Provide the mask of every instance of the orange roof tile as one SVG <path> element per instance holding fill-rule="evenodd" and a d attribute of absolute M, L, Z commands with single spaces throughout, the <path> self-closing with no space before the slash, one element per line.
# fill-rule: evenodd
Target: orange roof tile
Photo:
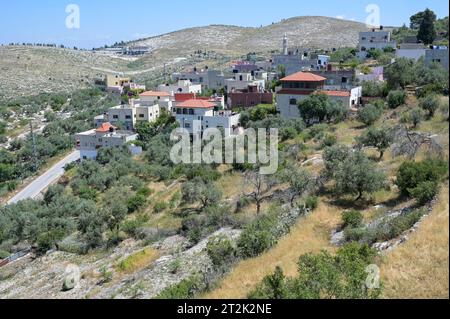
<path fill-rule="evenodd" d="M 96 131 L 97 132 L 103 133 L 110 132 L 111 129 L 116 129 L 116 127 L 112 125 L 108 122 L 104 123 L 102 123 L 101 127 L 97 128 Z"/>
<path fill-rule="evenodd" d="M 327 80 L 324 77 L 307 72 L 298 72 L 281 79 L 281 81 L 293 81 L 312 82 L 319 82 Z"/>
<path fill-rule="evenodd" d="M 293 89 L 283 89 L 279 91 L 275 94 L 288 95 L 303 95 L 320 94 L 324 94 L 330 96 L 343 97 L 347 97 L 351 96 L 351 95 L 350 91 L 346 91 L 328 90 L 323 90 L 315 91 L 311 90 Z"/>
<path fill-rule="evenodd" d="M 166 92 L 165 92 L 147 91 L 140 94 L 141 97 L 166 97 L 170 96 L 170 94 Z"/>
<path fill-rule="evenodd" d="M 178 102 L 184 102 L 188 100 L 194 99 L 196 98 L 196 94 L 194 93 L 176 93 L 174 94 L 175 98 L 175 101 Z"/>
<path fill-rule="evenodd" d="M 193 99 L 189 100 L 188 100 L 177 105 L 177 107 L 186 108 L 214 108 L 216 105 L 207 101 L 203 100 Z"/>

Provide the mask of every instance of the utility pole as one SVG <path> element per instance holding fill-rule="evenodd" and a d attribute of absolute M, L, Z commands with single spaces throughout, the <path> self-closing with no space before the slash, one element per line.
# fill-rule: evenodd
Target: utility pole
<path fill-rule="evenodd" d="M 30 124 L 30 132 L 32 140 L 32 148 L 33 166 L 35 173 L 38 169 L 38 158 L 36 142 L 35 135 L 33 129 L 33 123 L 31 119 Z"/>

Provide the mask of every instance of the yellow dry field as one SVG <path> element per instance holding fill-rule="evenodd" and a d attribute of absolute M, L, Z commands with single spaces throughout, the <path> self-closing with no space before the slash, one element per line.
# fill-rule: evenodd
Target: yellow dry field
<path fill-rule="evenodd" d="M 381 267 L 381 274 L 384 285 L 384 297 L 397 299 L 404 298 L 449 298 L 449 189 L 447 185 L 442 191 L 439 197 L 439 201 L 433 211 L 421 224 L 417 232 L 413 233 L 407 242 L 387 255 Z"/>
<path fill-rule="evenodd" d="M 282 238 L 274 248 L 258 257 L 246 260 L 239 263 L 219 284 L 217 289 L 200 297 L 204 298 L 219 299 L 246 298 L 247 294 L 267 275 L 274 271 L 276 266 L 281 266 L 287 276 L 295 276 L 297 273 L 297 262 L 300 256 L 307 253 L 316 253 L 323 249 L 332 250 L 329 241 L 331 231 L 339 224 L 340 218 L 340 214 L 339 210 L 326 204 L 322 201 L 317 210 L 307 217 L 298 221 L 297 225 L 293 227 L 289 235 Z"/>

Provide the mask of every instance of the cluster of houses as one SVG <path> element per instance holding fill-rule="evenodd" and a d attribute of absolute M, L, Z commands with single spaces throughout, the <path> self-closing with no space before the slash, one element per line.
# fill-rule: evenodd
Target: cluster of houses
<path fill-rule="evenodd" d="M 434 46 L 436 45 L 427 46 L 419 42 L 416 36 L 409 36 L 404 38 L 402 43 L 399 45 L 391 39 L 391 32 L 385 30 L 381 25 L 379 29 L 373 29 L 367 32 L 361 32 L 359 36 L 358 52 L 357 54 L 359 58 L 363 59 L 367 58 L 368 53 L 370 50 L 377 49 L 384 50 L 391 47 L 395 52 L 397 58 L 407 58 L 417 60 L 424 58 L 425 65 L 429 65 L 432 63 L 440 63 L 445 69 L 449 69 L 449 54 L 447 46 Z"/>
<path fill-rule="evenodd" d="M 145 86 L 133 83 L 131 79 L 120 75 L 108 76 L 99 83 L 108 91 L 123 94 L 126 89 L 135 89 L 143 91 L 138 98 L 130 98 L 128 103 L 113 107 L 103 114 L 95 117 L 95 129 L 76 135 L 77 146 L 83 159 L 96 159 L 98 149 L 103 147 L 128 145 L 133 155 L 143 151 L 132 143 L 137 140 L 136 127 L 139 122 L 154 122 L 165 111 L 173 115 L 180 127 L 186 129 L 191 135 L 212 128 L 223 129 L 226 138 L 241 134 L 239 110 L 262 104 L 275 104 L 280 116 L 287 119 L 300 117 L 298 103 L 309 96 L 319 93 L 327 95 L 332 101 L 339 101 L 352 110 L 356 110 L 362 103 L 362 88 L 360 83 L 364 81 L 383 81 L 383 67 L 373 68 L 370 74 L 359 73 L 354 70 L 335 68 L 330 61 L 330 56 L 317 53 L 307 49 L 289 48 L 286 34 L 282 42 L 282 51 L 269 61 L 233 61 L 227 71 L 194 68 L 186 72 L 176 72 L 171 75 L 171 83 L 160 84 L 154 91 L 145 91 Z M 406 41 L 397 49 L 397 42 L 391 40 L 391 33 L 381 28 L 360 33 L 357 57 L 365 60 L 370 49 L 379 49 L 394 48 L 397 56 L 418 59 L 423 56 L 427 63 L 438 62 L 448 69 L 448 51 L 446 47 L 432 47 L 426 48 L 419 44 Z M 278 85 L 273 89 L 272 84 L 275 79 Z M 206 92 L 215 92 L 210 96 L 204 96 Z M 280 80 L 278 74 L 283 74 Z"/>

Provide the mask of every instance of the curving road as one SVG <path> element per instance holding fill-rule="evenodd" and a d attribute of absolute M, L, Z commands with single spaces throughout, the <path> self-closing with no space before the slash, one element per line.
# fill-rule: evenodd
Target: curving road
<path fill-rule="evenodd" d="M 36 198 L 38 195 L 64 174 L 64 167 L 68 164 L 80 160 L 80 155 L 79 151 L 75 151 L 56 164 L 43 174 L 36 179 L 16 195 L 6 203 L 9 204 L 13 204 L 23 200 Z"/>

